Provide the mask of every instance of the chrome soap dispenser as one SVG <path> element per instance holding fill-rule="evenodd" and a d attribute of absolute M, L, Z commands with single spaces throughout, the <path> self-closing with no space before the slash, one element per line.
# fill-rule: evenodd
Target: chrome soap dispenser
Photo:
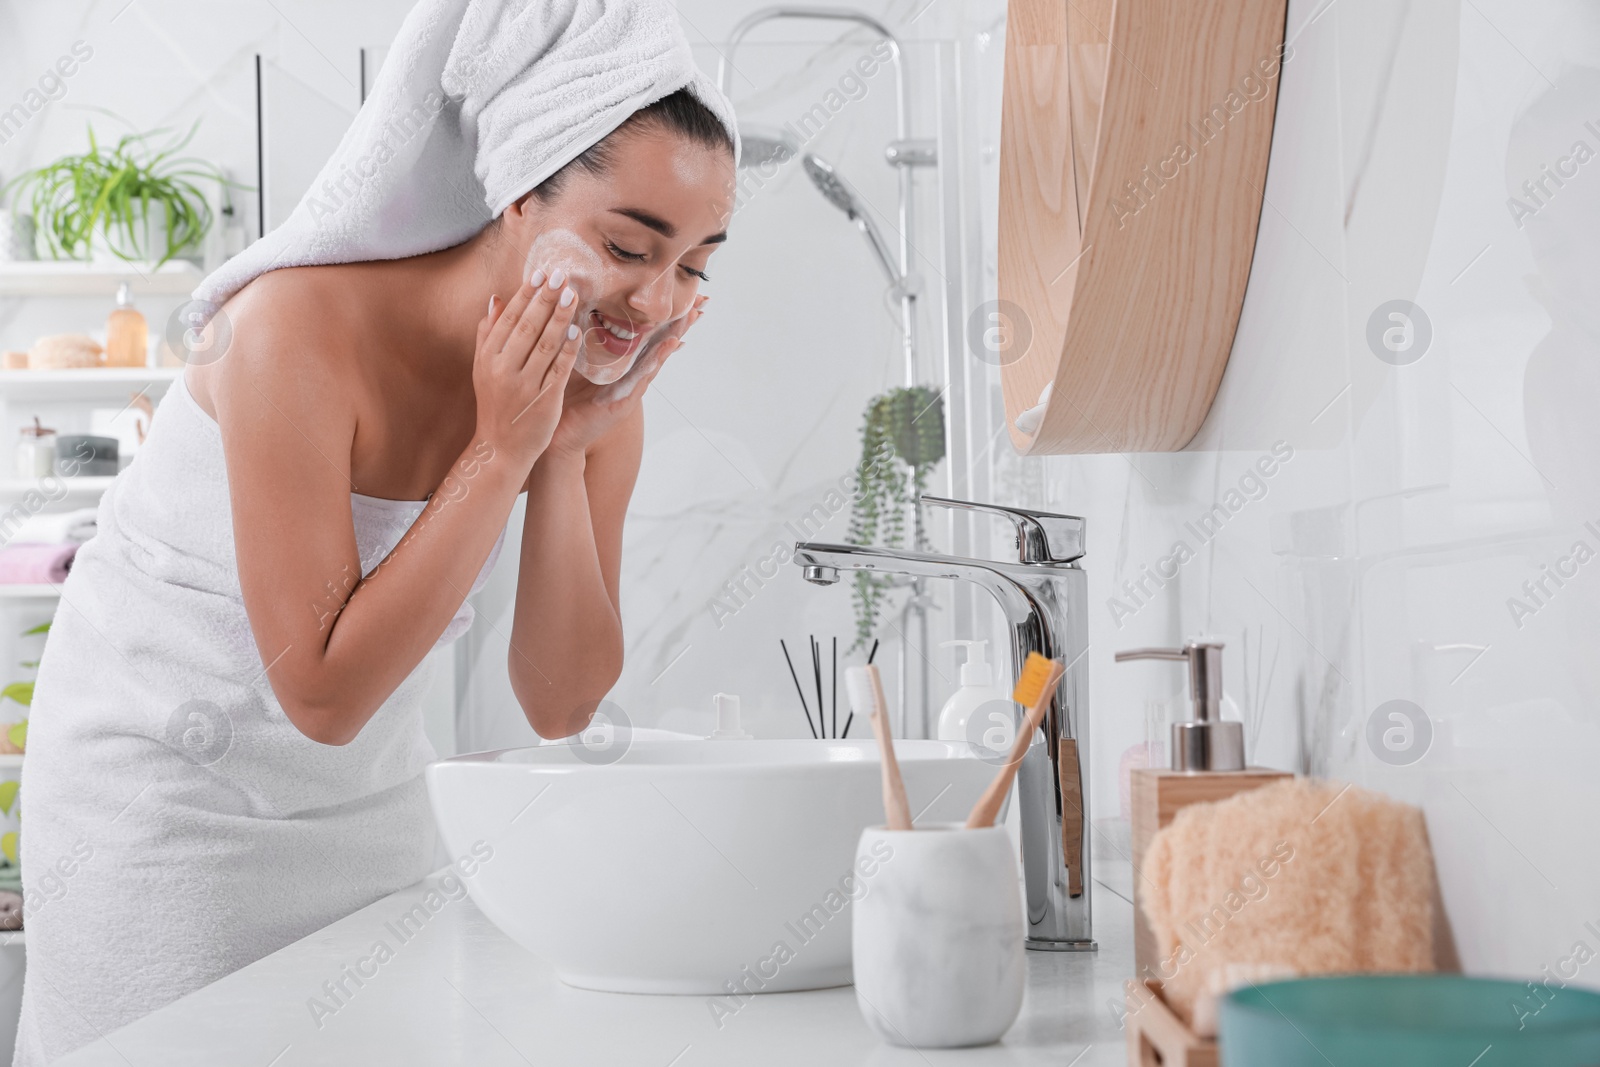
<path fill-rule="evenodd" d="M 1152 838 L 1189 804 L 1220 800 L 1294 775 L 1273 769 L 1245 767 L 1243 723 L 1221 719 L 1223 642 L 1195 639 L 1178 648 L 1148 648 L 1116 652 L 1115 661 L 1150 659 L 1181 661 L 1187 663 L 1194 719 L 1172 724 L 1169 745 L 1171 768 L 1135 768 L 1131 772 L 1132 844 L 1136 975 L 1147 974 L 1146 967 L 1159 965 L 1159 950 L 1140 903 L 1143 859 Z"/>
<path fill-rule="evenodd" d="M 1170 741 L 1171 769 L 1178 772 L 1215 771 L 1213 772 L 1244 771 L 1243 723 L 1221 719 L 1223 642 L 1192 640 L 1181 649 L 1149 648 L 1117 652 L 1114 657 L 1117 662 L 1141 659 L 1177 660 L 1187 662 L 1194 719 L 1172 724 Z"/>

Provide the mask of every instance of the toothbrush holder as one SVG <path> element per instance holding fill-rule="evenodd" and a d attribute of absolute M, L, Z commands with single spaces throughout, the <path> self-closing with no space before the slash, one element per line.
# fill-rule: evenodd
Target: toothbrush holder
<path fill-rule="evenodd" d="M 1013 846 L 1003 825 L 970 830 L 960 823 L 931 823 L 909 831 L 893 831 L 881 826 L 864 829 L 858 844 L 857 861 L 878 866 L 867 893 L 855 904 L 852 925 L 854 983 L 859 1007 L 871 1030 L 891 1045 L 921 1048 L 969 1047 L 996 1042 L 1015 1021 L 1022 1003 L 1025 982 L 1024 931 L 1019 874 Z"/>

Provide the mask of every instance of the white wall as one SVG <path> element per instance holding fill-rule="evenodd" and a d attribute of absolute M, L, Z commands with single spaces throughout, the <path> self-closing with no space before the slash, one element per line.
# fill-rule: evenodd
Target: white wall
<path fill-rule="evenodd" d="M 1600 565 L 1582 565 L 1531 614 L 1511 612 L 1527 581 L 1582 543 L 1600 553 L 1600 313 L 1600 161 L 1581 166 L 1520 229 L 1506 199 L 1582 142 L 1600 154 L 1600 40 L 1591 7 L 1551 4 L 1292 0 L 1288 27 L 1296 51 L 1285 69 L 1256 259 L 1237 341 L 1211 417 L 1185 454 L 1059 458 L 1019 466 L 1036 478 L 1024 495 L 1088 517 L 1097 809 L 1116 814 L 1116 761 L 1142 737 L 1145 701 L 1184 702 L 1176 667 L 1112 663 L 1114 650 L 1214 632 L 1227 639 L 1227 690 L 1249 727 L 1255 762 L 1341 777 L 1423 805 L 1463 958 L 1469 970 L 1534 975 L 1587 941 L 1600 897 L 1600 837 L 1594 829 L 1600 683 L 1595 657 Z M 1432 341 L 1418 361 L 1399 367 L 1378 359 L 1367 340 L 1368 319 L 1383 302 L 1413 300 L 1431 321 Z M 1277 441 L 1294 452 L 1208 542 L 1185 526 L 1225 497 Z M 1430 723 L 1433 741 L 1419 760 L 1383 748 L 1389 700 L 1413 701 Z M 1167 584 L 1134 597 L 1124 590 L 1182 541 L 1197 553 Z M 1600 986 L 1592 966 L 1578 980 Z"/>

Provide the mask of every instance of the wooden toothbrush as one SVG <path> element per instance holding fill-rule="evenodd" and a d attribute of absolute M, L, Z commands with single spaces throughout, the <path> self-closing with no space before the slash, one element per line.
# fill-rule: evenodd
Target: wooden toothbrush
<path fill-rule="evenodd" d="M 1030 652 L 1013 692 L 1013 700 L 1029 709 L 1015 739 L 1007 762 L 974 807 L 966 823 L 966 828 L 985 828 L 993 825 L 1021 762 L 1041 721 L 1052 694 L 1065 672 L 1063 665 L 1036 652 Z"/>
<path fill-rule="evenodd" d="M 869 664 L 846 669 L 847 694 L 853 713 L 868 716 L 881 753 L 882 791 L 888 829 L 906 831 L 913 829 L 908 801 L 895 754 L 886 714 L 886 701 L 876 665 Z"/>

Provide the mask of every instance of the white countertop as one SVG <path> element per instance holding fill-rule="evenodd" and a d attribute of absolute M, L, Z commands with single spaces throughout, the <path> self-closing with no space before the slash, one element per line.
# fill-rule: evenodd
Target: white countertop
<path fill-rule="evenodd" d="M 705 997 L 647 996 L 590 992 L 564 986 L 549 965 L 503 936 L 466 897 L 448 904 L 404 944 L 386 925 L 416 904 L 436 879 L 425 878 L 56 1062 L 58 1067 L 179 1067 L 224 1064 L 269 1067 L 363 1064 L 494 1067 L 560 1067 L 589 1064 L 611 1067 L 706 1067 L 710 1065 L 812 1065 L 1049 1064 L 1053 1067 L 1120 1067 L 1125 1064 L 1124 1037 L 1107 1004 L 1122 1002 L 1122 982 L 1132 974 L 1131 905 L 1101 885 L 1094 885 L 1096 953 L 1028 952 L 1028 987 L 1021 1015 L 1001 1043 L 985 1048 L 949 1051 L 897 1049 L 878 1042 L 860 1017 L 852 988 L 757 996 L 718 1028 Z M 394 955 L 333 1014 L 315 1019 L 309 1003 L 346 966 L 368 955 L 379 938 L 391 946 Z M 604 916 L 577 916 L 573 922 L 604 922 Z"/>

